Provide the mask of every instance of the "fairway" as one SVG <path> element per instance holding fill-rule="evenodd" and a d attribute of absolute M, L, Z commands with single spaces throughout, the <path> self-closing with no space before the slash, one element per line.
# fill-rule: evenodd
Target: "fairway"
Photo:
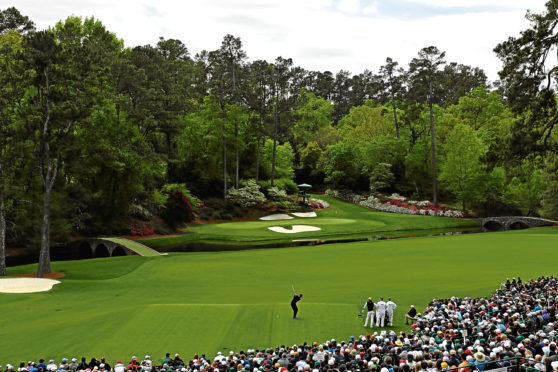
<path fill-rule="evenodd" d="M 487 295 L 509 276 L 520 276 L 525 280 L 543 274 L 556 274 L 558 255 L 558 228 L 539 228 L 520 231 L 440 237 L 419 238 L 275 249 L 210 253 L 177 253 L 159 257 L 133 256 L 53 263 L 53 270 L 64 272 L 67 276 L 49 292 L 30 294 L 0 294 L 1 311 L 0 335 L 5 341 L 0 356 L 1 362 L 45 358 L 105 356 L 113 362 L 118 358 L 149 354 L 157 361 L 167 352 L 179 352 L 188 359 L 192 354 L 265 347 L 335 338 L 340 340 L 368 331 L 357 316 L 367 297 L 391 296 L 399 306 L 395 313 L 395 330 L 405 330 L 404 314 L 412 303 L 420 310 L 434 297 Z M 291 283 L 303 294 L 298 320 L 292 320 L 289 303 L 292 295 Z M 29 272 L 36 268 L 32 266 L 9 268 L 9 274 Z"/>

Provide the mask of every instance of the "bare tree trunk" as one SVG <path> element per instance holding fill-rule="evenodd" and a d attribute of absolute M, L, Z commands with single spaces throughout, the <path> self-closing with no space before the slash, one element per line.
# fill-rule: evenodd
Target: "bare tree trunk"
<path fill-rule="evenodd" d="M 50 151 L 50 139 L 48 138 L 50 121 L 50 91 L 49 71 L 47 66 L 44 71 L 45 79 L 44 96 L 46 112 L 46 116 L 42 124 L 40 144 L 40 172 L 43 188 L 43 219 L 41 229 L 41 242 L 37 277 L 44 277 L 44 273 L 51 273 L 50 262 L 50 220 L 51 194 L 57 174 L 58 168 L 60 163 L 59 158 L 56 166 L 52 161 Z"/>
<path fill-rule="evenodd" d="M 275 96 L 274 115 L 274 129 L 273 148 L 272 167 L 271 178 L 271 182 L 269 186 L 274 187 L 275 172 L 276 154 L 276 146 L 278 130 L 278 94 L 277 92 Z"/>
<path fill-rule="evenodd" d="M 257 139 L 257 150 L 256 169 L 256 174 L 255 178 L 257 183 L 259 181 L 259 177 L 260 159 L 261 146 L 260 141 L 261 134 L 263 123 L 263 118 L 261 114 L 260 115 L 260 120 L 258 128 Z"/>
<path fill-rule="evenodd" d="M 435 147 L 435 134 L 433 113 L 432 96 L 432 83 L 430 80 L 429 85 L 429 94 L 430 122 L 431 140 L 432 162 L 433 187 L 433 202 L 435 207 L 439 206 L 438 205 L 437 194 L 437 169 Z"/>
<path fill-rule="evenodd" d="M 413 183 L 417 194 L 417 198 L 419 199 L 421 198 L 418 186 L 415 179 L 413 179 Z"/>
<path fill-rule="evenodd" d="M 51 272 L 50 261 L 50 217 L 51 195 L 51 187 L 46 187 L 44 191 L 43 200 L 43 220 L 41 228 L 41 244 L 39 260 L 39 265 L 37 275 L 40 278 L 44 277 L 44 274 Z M 51 169 L 51 166 L 48 167 Z"/>
<path fill-rule="evenodd" d="M 235 188 L 238 189 L 239 187 L 239 157 L 238 128 L 238 124 L 236 119 L 235 121 Z"/>
<path fill-rule="evenodd" d="M 116 191 L 117 193 L 119 179 L 118 178 L 118 173 L 115 171 L 113 171 L 110 178 L 111 186 L 111 192 L 109 205 L 110 207 L 107 234 L 112 237 L 115 217 L 116 201 Z"/>
<path fill-rule="evenodd" d="M 4 181 L 2 164 L 0 164 L 0 276 L 6 276 L 6 249 L 5 245 L 6 229 L 5 210 L 4 193 Z"/>
<path fill-rule="evenodd" d="M 223 195 L 225 200 L 227 194 L 227 153 L 226 132 L 226 128 L 225 121 L 226 117 L 225 106 L 223 99 L 223 88 L 221 85 L 220 98 L 220 104 L 222 112 L 221 116 L 222 118 L 222 132 L 223 154 Z"/>
<path fill-rule="evenodd" d="M 393 109 L 394 119 L 396 131 L 396 135 L 398 139 L 400 138 L 398 122 L 396 110 L 395 98 L 392 90 L 391 95 Z"/>
<path fill-rule="evenodd" d="M 238 189 L 239 187 L 239 154 L 238 131 L 238 120 L 239 119 L 235 118 L 235 130 L 234 134 L 235 138 L 235 188 Z M 236 105 L 236 99 L 236 70 L 233 62 L 232 68 L 233 88 L 233 100 Z"/>

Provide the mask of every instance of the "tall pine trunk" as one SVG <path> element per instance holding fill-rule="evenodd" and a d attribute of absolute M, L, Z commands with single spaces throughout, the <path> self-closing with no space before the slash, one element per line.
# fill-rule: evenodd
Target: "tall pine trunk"
<path fill-rule="evenodd" d="M 4 196 L 4 181 L 2 164 L 0 164 L 0 276 L 6 276 L 6 248 L 5 244 L 6 232 L 5 207 Z"/>
<path fill-rule="evenodd" d="M 277 91 L 275 95 L 274 116 L 274 128 L 273 149 L 272 163 L 271 182 L 269 186 L 274 187 L 275 174 L 276 152 L 276 146 L 278 130 L 278 95 Z"/>
<path fill-rule="evenodd" d="M 50 91 L 49 68 L 44 67 L 45 83 L 43 97 L 46 111 L 44 119 L 42 123 L 40 143 L 40 173 L 43 190 L 43 205 L 42 212 L 43 216 L 41 229 L 39 263 L 37 277 L 44 277 L 44 274 L 51 272 L 50 261 L 50 223 L 51 201 L 52 190 L 57 175 L 58 167 L 60 163 L 59 158 L 55 165 L 51 157 L 49 131 L 51 107 L 50 100 Z"/>
<path fill-rule="evenodd" d="M 41 229 L 41 245 L 39 259 L 39 264 L 38 268 L 37 277 L 41 278 L 45 276 L 43 275 L 51 272 L 50 261 L 50 219 L 51 197 L 51 188 L 46 187 L 44 191 L 43 198 L 43 219 Z"/>
<path fill-rule="evenodd" d="M 234 131 L 235 141 L 235 188 L 238 189 L 239 187 L 239 150 L 238 127 L 238 120 L 239 119 L 235 118 L 235 127 Z M 234 104 L 237 104 L 236 99 L 236 70 L 233 63 L 232 69 L 233 85 L 233 98 Z"/>
<path fill-rule="evenodd" d="M 392 89 L 391 95 L 393 111 L 395 125 L 396 131 L 396 135 L 398 139 L 400 138 L 398 122 L 396 108 L 395 99 L 394 94 Z"/>
<path fill-rule="evenodd" d="M 227 152 L 226 129 L 226 123 L 225 125 L 226 114 L 223 94 L 223 88 L 221 84 L 220 94 L 219 98 L 220 102 L 222 123 L 222 133 L 223 155 L 223 196 L 225 200 L 227 193 Z"/>
<path fill-rule="evenodd" d="M 256 173 L 255 177 L 257 183 L 259 180 L 259 175 L 260 161 L 261 145 L 260 141 L 261 137 L 261 133 L 263 124 L 263 118 L 261 114 L 258 128 L 257 137 L 257 148 L 256 169 Z"/>
<path fill-rule="evenodd" d="M 435 141 L 435 134 L 433 113 L 432 94 L 432 83 L 430 80 L 429 85 L 429 98 L 430 120 L 431 143 L 432 161 L 433 188 L 433 202 L 435 207 L 439 206 L 438 205 L 437 194 L 437 166 L 436 162 Z"/>

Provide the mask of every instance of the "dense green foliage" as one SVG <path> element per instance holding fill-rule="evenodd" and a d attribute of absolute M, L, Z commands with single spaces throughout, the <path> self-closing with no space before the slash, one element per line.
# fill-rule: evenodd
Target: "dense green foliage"
<path fill-rule="evenodd" d="M 356 318 L 367 297 L 391 296 L 397 304 L 394 331 L 409 330 L 404 324 L 404 314 L 413 303 L 420 312 L 432 298 L 488 295 L 508 276 L 519 276 L 524 280 L 543 275 L 556 275 L 558 228 L 539 228 L 519 231 L 446 237 L 401 239 L 385 241 L 232 252 L 172 254 L 156 258 L 132 256 L 69 262 L 53 262 L 53 270 L 66 273 L 66 277 L 49 292 L 30 294 L 0 294 L 3 314 L 2 335 L 7 340 L 0 351 L 0 360 L 14 364 L 22 360 L 55 359 L 86 356 L 105 357 L 113 366 L 116 359 L 148 354 L 157 362 L 167 352 L 178 353 L 189 358 L 195 353 L 205 353 L 212 358 L 217 351 L 241 350 L 331 339 L 344 340 L 363 333 L 362 318 Z M 293 321 L 289 304 L 292 295 L 291 284 L 305 296 L 299 304 L 299 320 Z M 9 268 L 9 274 L 34 271 L 36 265 Z M 528 248 L 537 240 L 537 255 L 529 254 Z"/>
<path fill-rule="evenodd" d="M 162 219 L 173 228 L 192 219 L 197 206 L 192 195 L 202 199 L 226 196 L 231 188 L 240 189 L 242 180 L 254 179 L 264 191 L 273 186 L 293 194 L 297 181 L 310 183 L 317 187 L 344 188 L 364 192 L 397 192 L 419 199 L 443 200 L 447 204 L 458 204 L 479 214 L 522 213 L 557 218 L 558 202 L 555 198 L 558 133 L 552 129 L 558 121 L 555 92 L 556 69 L 545 70 L 548 53 L 558 42 L 553 33 L 558 17 L 556 1 L 550 1 L 544 14 L 529 14 L 531 28 L 495 47 L 504 64 L 500 80 L 490 85 L 481 69 L 445 60 L 445 53 L 432 46 L 421 49 L 405 70 L 389 57 L 376 74 L 368 70 L 357 74 L 308 71 L 296 66 L 291 59 L 279 57 L 274 61 L 249 61 L 240 39 L 226 34 L 219 48 L 192 56 L 181 40 L 161 38 L 157 44 L 128 48 L 97 19 L 71 17 L 46 30 L 35 31 L 33 22 L 13 8 L 0 11 L 0 257 L 4 257 L 4 240 L 11 246 L 41 247 L 41 272 L 48 271 L 48 247 L 67 241 L 70 234 L 89 235 L 129 232 L 130 218 L 150 222 Z M 165 185 L 181 185 L 182 190 L 169 192 Z M 0 259 L 0 276 L 4 269 Z"/>

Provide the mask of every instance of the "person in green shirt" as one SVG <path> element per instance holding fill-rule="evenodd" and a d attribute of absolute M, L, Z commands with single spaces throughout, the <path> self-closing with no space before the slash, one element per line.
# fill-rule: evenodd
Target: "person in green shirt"
<path fill-rule="evenodd" d="M 162 357 L 162 365 L 166 364 L 169 365 L 172 360 L 170 357 L 170 353 L 166 353 L 166 355 L 163 359 Z"/>

